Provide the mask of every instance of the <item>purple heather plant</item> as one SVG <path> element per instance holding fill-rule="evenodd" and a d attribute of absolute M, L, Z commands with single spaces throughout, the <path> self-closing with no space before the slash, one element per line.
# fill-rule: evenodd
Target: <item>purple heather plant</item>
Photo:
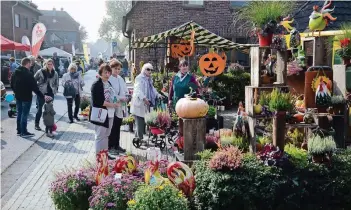
<path fill-rule="evenodd" d="M 126 210 L 128 206 L 127 202 L 133 198 L 134 194 L 140 184 L 141 185 L 143 183 L 144 177 L 142 176 L 131 175 L 127 174 L 123 174 L 120 180 L 115 179 L 115 174 L 113 171 L 109 176 L 105 177 L 99 185 L 93 187 L 93 191 L 91 196 L 89 199 L 90 204 L 90 208 L 94 210 L 103 210 L 107 209 L 120 210 Z"/>
<path fill-rule="evenodd" d="M 89 208 L 89 204 L 88 199 L 91 195 L 92 191 L 92 187 L 95 186 L 94 169 L 92 168 L 86 168 L 88 169 L 83 169 L 76 171 L 66 171 L 56 174 L 56 180 L 51 183 L 50 188 L 50 193 L 53 201 L 57 210 L 85 210 Z"/>
<path fill-rule="evenodd" d="M 209 167 L 214 170 L 233 170 L 239 167 L 240 167 L 243 156 L 242 152 L 241 151 L 238 147 L 233 146 L 229 146 L 221 149 L 215 153 L 209 163 Z"/>

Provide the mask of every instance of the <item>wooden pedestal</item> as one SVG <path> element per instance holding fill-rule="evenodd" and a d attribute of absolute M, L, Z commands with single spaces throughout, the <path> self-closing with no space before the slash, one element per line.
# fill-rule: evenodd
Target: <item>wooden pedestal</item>
<path fill-rule="evenodd" d="M 273 144 L 274 146 L 278 146 L 280 150 L 284 150 L 285 142 L 285 128 L 286 124 L 285 121 L 286 113 L 284 112 L 280 113 L 279 111 L 273 118 Z"/>
<path fill-rule="evenodd" d="M 184 148 L 184 161 L 192 160 L 196 159 L 195 155 L 196 153 L 204 150 L 206 134 L 206 118 L 200 118 L 196 119 L 183 119 L 183 126 Z"/>

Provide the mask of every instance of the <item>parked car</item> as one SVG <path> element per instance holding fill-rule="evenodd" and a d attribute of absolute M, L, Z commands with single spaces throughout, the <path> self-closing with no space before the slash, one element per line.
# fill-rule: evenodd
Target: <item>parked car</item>
<path fill-rule="evenodd" d="M 4 85 L 10 84 L 11 76 L 12 75 L 10 71 L 10 60 L 9 62 L 10 57 L 8 56 L 1 56 L 1 83 L 2 81 Z"/>

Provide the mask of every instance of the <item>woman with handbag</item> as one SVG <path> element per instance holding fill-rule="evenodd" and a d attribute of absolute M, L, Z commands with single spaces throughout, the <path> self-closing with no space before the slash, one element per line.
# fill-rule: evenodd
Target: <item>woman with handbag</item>
<path fill-rule="evenodd" d="M 99 78 L 92 84 L 91 91 L 91 109 L 89 119 L 91 123 L 95 125 L 95 148 L 96 154 L 103 150 L 108 150 L 108 138 L 110 134 L 113 122 L 115 111 L 120 105 L 117 101 L 117 97 L 113 88 L 110 82 L 108 81 L 112 71 L 108 64 L 102 64 L 99 68 Z"/>
<path fill-rule="evenodd" d="M 151 74 L 153 67 L 149 62 L 143 65 L 141 73 L 135 78 L 135 82 L 133 92 L 130 111 L 135 117 L 136 128 L 135 137 L 142 140 L 145 133 L 145 122 L 144 118 L 146 113 L 150 111 L 150 107 L 154 107 L 156 104 L 156 99 L 157 97 L 161 98 L 162 97 L 157 91 L 153 85 L 153 80 L 152 82 Z"/>
<path fill-rule="evenodd" d="M 68 67 L 68 72 L 63 75 L 61 83 L 64 88 L 64 90 L 63 94 L 66 98 L 67 102 L 69 121 L 69 123 L 73 123 L 73 118 L 77 120 L 75 121 L 80 121 L 79 117 L 78 119 L 78 114 L 80 106 L 80 98 L 83 91 L 82 87 L 85 85 L 84 81 L 81 76 L 81 75 L 77 70 L 77 66 L 73 63 L 71 63 Z M 74 115 L 72 115 L 73 101 L 75 102 L 75 106 Z"/>

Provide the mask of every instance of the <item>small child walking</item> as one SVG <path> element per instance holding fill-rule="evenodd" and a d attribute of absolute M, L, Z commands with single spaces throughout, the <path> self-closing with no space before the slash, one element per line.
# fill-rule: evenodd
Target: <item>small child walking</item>
<path fill-rule="evenodd" d="M 54 115 L 57 113 L 54 111 L 53 102 L 53 98 L 47 96 L 45 99 L 44 109 L 43 113 L 43 117 L 44 125 L 46 126 L 46 130 L 45 130 L 48 137 L 54 137 L 53 133 L 52 132 L 53 127 L 55 122 L 54 121 Z"/>

